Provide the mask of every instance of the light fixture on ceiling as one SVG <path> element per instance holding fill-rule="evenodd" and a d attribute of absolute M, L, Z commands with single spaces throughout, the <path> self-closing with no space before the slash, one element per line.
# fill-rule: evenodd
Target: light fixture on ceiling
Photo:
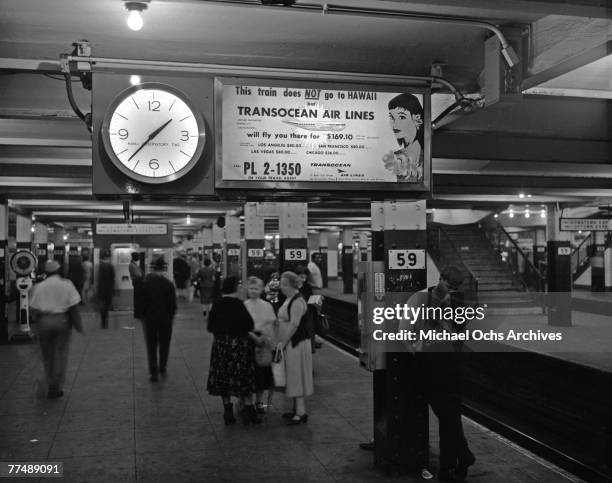
<path fill-rule="evenodd" d="M 68 240 L 68 234 L 64 234 L 66 235 L 63 235 L 63 239 L 64 241 Z"/>
<path fill-rule="evenodd" d="M 521 199 L 525 198 L 525 194 L 523 193 L 519 193 L 519 195 L 518 195 L 520 199 Z"/>
<path fill-rule="evenodd" d="M 186 222 L 187 225 L 191 225 L 191 219 L 190 215 L 187 215 Z"/>
<path fill-rule="evenodd" d="M 545 210 L 541 210 L 540 215 L 540 216 L 542 219 L 546 218 L 546 214 Z"/>
<path fill-rule="evenodd" d="M 496 213 L 494 214 L 494 218 L 496 218 L 497 219 L 499 215 Z"/>
<path fill-rule="evenodd" d="M 530 218 L 530 212 L 528 208 L 526 208 L 524 214 L 525 218 Z"/>
<path fill-rule="evenodd" d="M 33 234 L 36 230 L 34 226 L 31 227 L 31 231 Z"/>
<path fill-rule="evenodd" d="M 509 212 L 509 218 L 514 218 L 514 211 L 511 209 Z"/>
<path fill-rule="evenodd" d="M 143 20 L 141 12 L 147 9 L 150 2 L 150 0 L 126 1 L 124 0 L 124 7 L 128 12 L 127 25 L 131 30 L 138 31 L 142 29 L 143 25 Z"/>
<path fill-rule="evenodd" d="M 141 77 L 138 75 L 131 75 L 129 81 L 130 79 L 130 83 L 133 87 L 135 85 L 139 85 L 141 82 Z"/>

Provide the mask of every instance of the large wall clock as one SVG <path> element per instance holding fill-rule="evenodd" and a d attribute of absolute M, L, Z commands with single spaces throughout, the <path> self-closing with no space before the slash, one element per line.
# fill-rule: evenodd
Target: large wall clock
<path fill-rule="evenodd" d="M 193 103 L 184 93 L 174 87 L 160 83 L 148 82 L 127 89 L 120 93 L 109 106 L 102 124 L 101 135 L 106 153 L 117 168 L 128 177 L 141 182 L 154 184 L 167 183 L 178 179 L 189 173 L 201 156 L 206 140 L 206 132 L 202 117 Z"/>
<path fill-rule="evenodd" d="M 96 198 L 105 199 L 129 198 L 134 199 L 216 199 L 214 188 L 214 170 L 215 138 L 213 134 L 214 116 L 214 77 L 185 72 L 150 71 L 121 65 L 109 68 L 96 65 L 92 70 L 92 192 Z"/>

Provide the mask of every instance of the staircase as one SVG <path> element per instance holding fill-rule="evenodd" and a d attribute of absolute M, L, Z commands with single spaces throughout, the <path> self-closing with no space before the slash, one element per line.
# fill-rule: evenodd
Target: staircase
<path fill-rule="evenodd" d="M 541 308 L 537 302 L 536 294 L 527 290 L 521 279 L 512 272 L 508 264 L 504 262 L 495 250 L 492 243 L 487 237 L 483 229 L 476 224 L 468 225 L 448 225 L 440 226 L 441 233 L 438 233 L 438 226 L 432 226 L 428 235 L 435 238 L 439 248 L 438 259 L 441 265 L 451 264 L 466 267 L 478 281 L 478 300 L 481 305 L 487 304 L 488 313 L 497 314 L 531 314 L 541 313 Z"/>

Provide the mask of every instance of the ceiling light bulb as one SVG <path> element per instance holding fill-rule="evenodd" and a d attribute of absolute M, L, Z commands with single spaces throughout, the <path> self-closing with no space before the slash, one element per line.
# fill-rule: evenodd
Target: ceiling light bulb
<path fill-rule="evenodd" d="M 496 213 L 495 215 L 494 213 L 494 218 L 498 218 L 499 215 Z"/>
<path fill-rule="evenodd" d="M 190 215 L 187 215 L 187 217 L 186 224 L 190 225 L 191 224 L 191 220 Z"/>
<path fill-rule="evenodd" d="M 523 199 L 525 196 L 525 194 L 524 193 L 520 193 L 519 196 L 519 198 Z"/>
<path fill-rule="evenodd" d="M 137 75 L 131 75 L 130 78 L 130 84 L 133 85 L 137 85 L 141 83 L 141 77 Z"/>
<path fill-rule="evenodd" d="M 509 213 L 509 218 L 514 218 L 514 213 L 512 212 Z"/>
<path fill-rule="evenodd" d="M 530 217 L 530 213 L 528 209 L 526 209 L 525 212 L 525 218 L 529 218 Z"/>
<path fill-rule="evenodd" d="M 66 234 L 63 236 L 63 240 L 67 240 L 68 238 L 68 234 Z"/>
<path fill-rule="evenodd" d="M 31 227 L 31 232 L 34 233 L 36 231 L 34 226 Z"/>
<path fill-rule="evenodd" d="M 128 15 L 127 24 L 130 29 L 134 31 L 138 31 L 142 29 L 143 25 L 143 20 L 140 11 L 136 10 L 131 10 Z"/>
<path fill-rule="evenodd" d="M 540 214 L 541 219 L 542 218 L 546 218 L 546 214 L 544 210 L 542 210 Z"/>

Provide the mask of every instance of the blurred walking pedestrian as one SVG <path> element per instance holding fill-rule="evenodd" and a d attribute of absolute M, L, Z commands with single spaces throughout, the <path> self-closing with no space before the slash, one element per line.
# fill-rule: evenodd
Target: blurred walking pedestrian
<path fill-rule="evenodd" d="M 198 282 L 200 294 L 200 301 L 202 305 L 204 318 L 206 317 L 210 311 L 210 307 L 213 302 L 216 275 L 216 271 L 212 266 L 212 262 L 208 257 L 203 262 L 204 266 L 197 272 L 196 278 Z"/>
<path fill-rule="evenodd" d="M 63 386 L 65 378 L 72 327 L 83 334 L 83 328 L 78 307 L 81 297 L 71 281 L 60 276 L 61 265 L 56 260 L 48 260 L 45 264 L 46 279 L 35 286 L 31 294 L 30 303 L 37 321 L 38 333 L 48 388 L 47 398 L 52 399 L 63 396 Z"/>
<path fill-rule="evenodd" d="M 101 319 L 101 326 L 104 330 L 108 328 L 108 317 L 109 311 L 112 305 L 112 300 L 115 288 L 115 271 L 113 266 L 110 261 L 110 250 L 105 250 L 101 252 L 101 260 L 98 269 L 98 276 L 96 286 L 96 297 Z"/>
<path fill-rule="evenodd" d="M 90 296 L 90 292 L 92 284 L 93 270 L 93 264 L 90 260 L 88 255 L 84 255 L 83 258 L 82 268 L 83 272 L 83 280 L 82 299 L 83 303 L 88 303 Z"/>
<path fill-rule="evenodd" d="M 134 318 L 142 319 L 144 315 L 143 298 L 142 290 L 144 279 L 144 273 L 139 263 L 140 259 L 140 254 L 134 251 L 131 255 L 131 261 L 128 268 L 129 269 L 129 273 L 133 288 L 133 310 Z"/>
<path fill-rule="evenodd" d="M 171 281 L 164 276 L 164 272 L 166 263 L 163 257 L 159 257 L 153 264 L 153 271 L 145 277 L 142 286 L 143 326 L 147 351 L 150 380 L 154 382 L 158 381 L 159 374 L 166 376 L 173 321 L 177 309 L 175 288 Z"/>

